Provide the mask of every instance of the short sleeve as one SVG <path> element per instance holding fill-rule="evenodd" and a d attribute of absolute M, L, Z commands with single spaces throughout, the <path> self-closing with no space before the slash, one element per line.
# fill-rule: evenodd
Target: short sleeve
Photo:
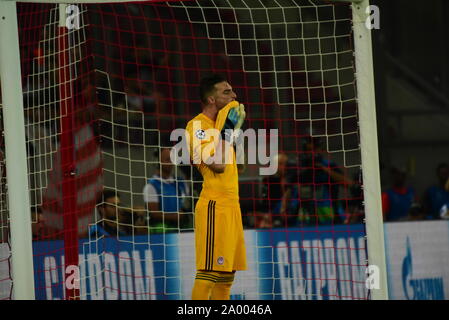
<path fill-rule="evenodd" d="M 147 183 L 149 184 L 146 184 L 143 190 L 143 195 L 145 204 L 146 203 L 159 203 L 159 197 L 156 190 L 152 184 L 151 183 Z"/>

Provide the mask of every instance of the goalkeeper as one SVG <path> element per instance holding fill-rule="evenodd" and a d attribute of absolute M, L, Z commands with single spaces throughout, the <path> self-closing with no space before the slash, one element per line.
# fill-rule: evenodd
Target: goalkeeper
<path fill-rule="evenodd" d="M 231 86 L 221 75 L 212 75 L 202 79 L 200 85 L 200 95 L 202 103 L 202 112 L 187 123 L 186 134 L 191 158 L 203 177 L 202 190 L 195 209 L 195 232 L 196 264 L 197 272 L 192 292 L 192 300 L 229 300 L 236 270 L 246 270 L 246 251 L 244 243 L 242 220 L 239 202 L 238 171 L 234 146 L 235 134 L 242 125 L 245 118 L 245 111 L 243 106 L 236 101 L 236 95 Z"/>

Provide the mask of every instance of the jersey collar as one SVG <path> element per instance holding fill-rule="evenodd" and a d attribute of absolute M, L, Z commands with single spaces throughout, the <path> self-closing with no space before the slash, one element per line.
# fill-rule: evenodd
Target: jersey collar
<path fill-rule="evenodd" d="M 215 124 L 215 121 L 214 121 L 204 114 L 202 113 L 201 113 L 198 115 L 212 126 L 216 125 Z"/>

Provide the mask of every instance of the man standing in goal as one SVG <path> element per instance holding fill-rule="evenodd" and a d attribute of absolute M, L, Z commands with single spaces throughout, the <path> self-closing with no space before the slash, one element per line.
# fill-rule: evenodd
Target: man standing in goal
<path fill-rule="evenodd" d="M 246 270 L 246 251 L 244 243 L 242 220 L 239 202 L 238 173 L 234 143 L 235 133 L 239 132 L 245 118 L 244 106 L 235 101 L 236 96 L 230 84 L 221 75 L 212 75 L 202 79 L 200 85 L 200 96 L 202 104 L 202 112 L 194 118 L 187 124 L 186 133 L 191 159 L 202 175 L 204 180 L 201 193 L 195 209 L 195 230 L 196 264 L 197 272 L 192 292 L 192 300 L 229 300 L 231 288 L 236 270 Z"/>

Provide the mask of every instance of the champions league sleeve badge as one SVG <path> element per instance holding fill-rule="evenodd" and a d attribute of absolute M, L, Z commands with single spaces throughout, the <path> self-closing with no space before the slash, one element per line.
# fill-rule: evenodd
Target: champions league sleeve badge
<path fill-rule="evenodd" d="M 201 140 L 205 139 L 206 135 L 205 130 L 201 129 L 200 129 L 195 132 L 195 136 L 200 140 Z"/>

